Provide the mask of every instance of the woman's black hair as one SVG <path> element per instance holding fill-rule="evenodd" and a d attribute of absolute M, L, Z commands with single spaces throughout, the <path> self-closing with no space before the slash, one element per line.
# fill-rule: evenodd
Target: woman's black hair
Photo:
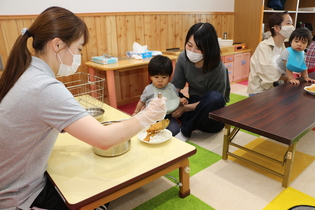
<path fill-rule="evenodd" d="M 215 68 L 220 64 L 221 60 L 221 52 L 216 31 L 212 24 L 208 23 L 195 23 L 189 30 L 186 36 L 185 45 L 186 47 L 186 45 L 192 35 L 196 44 L 196 45 L 202 53 L 204 62 L 202 68 L 203 72 L 206 72 L 214 69 Z M 185 54 L 188 61 L 189 60 L 187 56 L 186 51 L 185 50 Z"/>
<path fill-rule="evenodd" d="M 308 41 L 307 47 L 312 41 L 312 35 L 311 31 L 307 28 L 301 27 L 302 28 L 298 28 L 294 30 L 291 34 L 289 38 L 289 43 L 291 47 L 292 40 L 293 41 L 295 38 L 301 40 Z"/>
<path fill-rule="evenodd" d="M 148 65 L 148 71 L 150 76 L 158 75 L 167 76 L 171 76 L 173 71 L 173 67 L 172 62 L 168 57 L 160 55 L 156 55 L 158 56 L 154 56 L 150 61 Z"/>

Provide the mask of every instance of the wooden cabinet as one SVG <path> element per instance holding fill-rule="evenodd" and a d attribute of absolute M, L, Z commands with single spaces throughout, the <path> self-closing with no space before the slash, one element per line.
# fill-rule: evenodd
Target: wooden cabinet
<path fill-rule="evenodd" d="M 222 56 L 222 60 L 225 65 L 228 68 L 229 80 L 231 82 L 235 81 L 234 80 L 234 55 L 232 54 L 230 55 L 228 55 Z"/>
<path fill-rule="evenodd" d="M 234 57 L 234 81 L 238 81 L 247 78 L 249 74 L 249 68 L 250 56 L 250 52 L 245 52 L 247 53 L 243 53 L 235 54 Z"/>
<path fill-rule="evenodd" d="M 236 82 L 247 78 L 249 74 L 249 68 L 250 56 L 250 52 L 240 52 L 230 55 L 226 55 L 222 57 L 222 59 L 224 63 L 228 70 L 230 83 L 231 82 Z"/>
<path fill-rule="evenodd" d="M 225 63 L 225 67 L 226 66 L 228 70 L 230 84 L 232 82 L 234 82 L 234 62 L 227 62 L 229 63 Z"/>
<path fill-rule="evenodd" d="M 234 12 L 235 10 L 234 35 L 234 42 L 245 42 L 248 48 L 252 49 L 254 51 L 259 43 L 262 39 L 262 24 L 264 23 L 265 31 L 270 30 L 267 23 L 269 18 L 273 13 L 277 12 L 281 13 L 285 10 L 271 10 L 267 8 L 269 0 L 235 0 L 234 5 L 235 5 Z M 301 9 L 306 7 L 311 8 L 315 8 L 315 0 L 286 0 L 284 5 L 284 9 L 287 10 L 290 15 L 291 16 L 295 26 L 298 26 L 298 23 L 311 23 L 314 28 L 315 24 L 315 11 L 301 11 Z M 315 30 L 311 33 L 315 34 Z"/>

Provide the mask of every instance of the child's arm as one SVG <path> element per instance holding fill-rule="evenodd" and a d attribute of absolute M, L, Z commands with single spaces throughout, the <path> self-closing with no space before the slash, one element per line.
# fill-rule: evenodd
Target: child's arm
<path fill-rule="evenodd" d="M 137 105 L 133 114 L 131 115 L 134 116 L 135 115 L 142 110 L 143 110 L 143 109 L 145 105 L 145 103 L 141 101 L 140 100 L 137 104 Z"/>
<path fill-rule="evenodd" d="M 289 82 L 292 84 L 298 85 L 300 82 L 300 81 L 294 78 L 293 72 L 287 69 L 286 70 L 286 75 L 288 79 L 288 83 Z M 288 61 L 284 60 L 284 64 L 286 67 L 286 62 Z"/>
<path fill-rule="evenodd" d="M 307 70 L 305 70 L 301 72 L 302 77 L 303 77 L 306 82 L 310 82 L 314 83 L 315 81 L 314 79 L 309 78 Z"/>

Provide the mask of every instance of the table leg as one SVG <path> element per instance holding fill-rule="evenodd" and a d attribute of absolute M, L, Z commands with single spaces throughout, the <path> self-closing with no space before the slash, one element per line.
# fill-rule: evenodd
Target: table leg
<path fill-rule="evenodd" d="M 292 166 L 295 154 L 296 144 L 295 142 L 294 144 L 289 146 L 288 151 L 286 155 L 284 174 L 282 185 L 282 186 L 286 188 L 288 186 L 292 168 Z"/>
<path fill-rule="evenodd" d="M 106 71 L 107 85 L 108 89 L 109 105 L 115 108 L 117 108 L 117 102 L 116 93 L 115 80 L 114 75 L 114 71 Z"/>
<path fill-rule="evenodd" d="M 180 188 L 179 195 L 182 198 L 184 198 L 190 195 L 190 172 L 189 161 L 190 160 L 186 159 L 181 162 L 181 167 L 179 169 L 179 180 L 182 185 Z"/>
<path fill-rule="evenodd" d="M 224 132 L 224 138 L 223 147 L 222 158 L 223 160 L 227 160 L 228 156 L 229 140 L 230 142 L 229 137 L 231 132 L 230 128 L 231 130 L 231 126 L 227 124 L 225 124 L 225 126 L 223 130 Z"/>

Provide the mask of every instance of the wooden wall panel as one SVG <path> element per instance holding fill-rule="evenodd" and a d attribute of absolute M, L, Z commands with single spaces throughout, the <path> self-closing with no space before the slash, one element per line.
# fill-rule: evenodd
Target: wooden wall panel
<path fill-rule="evenodd" d="M 147 12 L 149 13 L 137 12 L 133 13 L 128 12 L 124 13 L 104 13 L 76 14 L 84 20 L 89 29 L 90 35 L 90 39 L 87 45 L 83 48 L 82 55 L 82 64 L 79 71 L 88 72 L 88 68 L 83 64 L 90 60 L 92 56 L 97 56 L 106 53 L 118 57 L 125 56 L 127 51 L 132 50 L 133 43 L 137 42 L 142 45 L 147 45 L 149 50 L 164 50 L 168 48 L 184 47 L 184 43 L 188 29 L 194 24 L 198 22 L 210 22 L 216 29 L 219 37 L 223 35 L 223 32 L 227 32 L 229 40 L 234 38 L 234 13 L 214 12 Z M 10 51 L 16 39 L 20 35 L 22 27 L 28 28 L 37 17 L 34 15 L 24 15 L 22 16 L 0 16 L 0 52 L 5 66 Z M 115 75 L 115 80 L 119 85 L 117 93 L 118 104 L 130 102 L 130 98 L 136 98 L 142 93 L 143 89 L 148 83 L 147 69 L 141 69 L 125 72 L 117 72 Z M 30 37 L 28 44 L 29 49 L 33 52 L 31 45 L 32 40 Z M 105 102 L 108 102 L 108 93 L 106 90 L 105 97 Z M 99 73 L 101 77 L 106 77 L 104 73 Z"/>

